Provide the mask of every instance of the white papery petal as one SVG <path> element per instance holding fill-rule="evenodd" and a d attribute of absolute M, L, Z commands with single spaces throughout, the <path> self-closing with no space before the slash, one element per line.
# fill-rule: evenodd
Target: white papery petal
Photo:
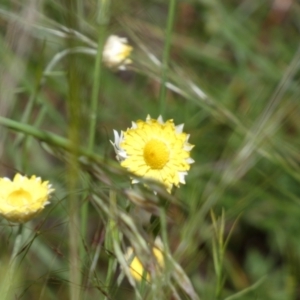
<path fill-rule="evenodd" d="M 177 134 L 179 134 L 183 132 L 184 124 L 180 124 L 180 125 L 175 126 L 175 130 Z"/>
<path fill-rule="evenodd" d="M 178 172 L 179 178 L 179 182 L 183 184 L 185 184 L 185 177 L 187 174 L 187 172 Z"/>
<path fill-rule="evenodd" d="M 120 141 L 120 137 L 118 132 L 115 130 L 113 130 L 114 134 L 114 143 L 118 145 L 119 145 Z"/>
<path fill-rule="evenodd" d="M 194 163 L 195 162 L 194 159 L 193 159 L 190 157 L 186 159 L 186 162 L 190 164 Z"/>
<path fill-rule="evenodd" d="M 191 151 L 193 149 L 194 145 L 188 144 L 184 144 L 183 149 L 186 151 Z"/>
<path fill-rule="evenodd" d="M 160 124 L 164 124 L 164 122 L 162 116 L 160 115 L 157 120 Z"/>
<path fill-rule="evenodd" d="M 123 150 L 119 150 L 118 152 L 119 160 L 121 160 L 121 161 L 127 158 L 127 154 L 125 150 L 121 149 Z"/>

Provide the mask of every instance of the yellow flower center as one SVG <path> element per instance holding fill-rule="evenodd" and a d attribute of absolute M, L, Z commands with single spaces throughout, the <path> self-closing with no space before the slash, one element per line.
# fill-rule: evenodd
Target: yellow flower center
<path fill-rule="evenodd" d="M 30 203 L 32 201 L 32 197 L 30 193 L 26 191 L 21 188 L 21 189 L 16 190 L 9 194 L 8 197 L 7 201 L 10 205 L 15 206 L 22 206 L 22 205 Z"/>
<path fill-rule="evenodd" d="M 153 169 L 162 169 L 168 161 L 169 159 L 169 150 L 165 143 L 161 141 L 156 139 L 152 139 L 145 145 L 143 154 L 145 161 L 149 167 L 150 166 Z"/>
<path fill-rule="evenodd" d="M 130 54 L 132 50 L 132 47 L 128 46 L 124 46 L 122 50 L 118 55 L 118 59 L 121 60 L 125 60 Z"/>

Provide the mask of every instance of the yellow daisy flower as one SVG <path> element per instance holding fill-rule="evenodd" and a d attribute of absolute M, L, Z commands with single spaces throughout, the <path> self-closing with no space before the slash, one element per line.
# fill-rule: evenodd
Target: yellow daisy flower
<path fill-rule="evenodd" d="M 121 70 L 125 70 L 126 69 L 126 65 L 131 63 L 132 61 L 128 58 L 130 55 L 133 49 L 130 45 L 127 44 L 127 38 L 122 38 L 118 36 L 114 35 L 110 35 L 112 36 L 109 36 L 104 46 L 103 53 L 103 61 L 106 66 L 110 68 L 117 68 Z"/>
<path fill-rule="evenodd" d="M 166 187 L 170 194 L 173 185 L 178 186 L 185 183 L 185 177 L 191 165 L 194 161 L 190 156 L 190 151 L 194 146 L 188 143 L 189 135 L 182 132 L 184 124 L 175 126 L 173 120 L 164 121 L 160 115 L 157 120 L 153 119 L 148 115 L 145 121 L 139 120 L 136 122 L 132 122 L 132 127 L 124 132 L 122 130 L 120 135 L 114 129 L 114 135 L 115 141 L 111 142 L 113 145 L 119 161 L 122 166 L 132 173 L 138 176 L 156 180 L 163 183 Z M 140 181 L 133 178 L 132 183 L 136 183 Z"/>
<path fill-rule="evenodd" d="M 128 262 L 131 275 L 132 275 L 135 280 L 140 281 L 144 278 L 143 277 L 144 275 L 146 279 L 149 283 L 150 279 L 150 275 L 147 271 L 146 273 L 145 270 L 141 262 L 137 256 L 135 256 L 132 247 L 128 247 L 126 252 L 125 257 Z M 164 267 L 164 256 L 162 252 L 159 248 L 153 246 L 152 251 L 155 259 L 159 267 L 162 268 Z"/>
<path fill-rule="evenodd" d="M 5 177 L 0 179 L 0 214 L 9 221 L 23 223 L 31 219 L 39 213 L 43 209 L 45 205 L 49 204 L 48 200 L 49 196 L 55 189 L 51 189 L 51 185 L 46 181 L 42 182 L 41 178 L 34 175 L 30 178 L 28 178 L 17 173 L 12 181 Z"/>

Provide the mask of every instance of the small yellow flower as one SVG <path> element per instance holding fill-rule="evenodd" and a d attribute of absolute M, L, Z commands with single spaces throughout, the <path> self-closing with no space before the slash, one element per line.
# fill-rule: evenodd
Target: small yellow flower
<path fill-rule="evenodd" d="M 45 205 L 49 204 L 48 200 L 49 196 L 55 189 L 51 189 L 51 185 L 46 181 L 42 182 L 41 178 L 37 177 L 34 174 L 30 179 L 17 173 L 12 181 L 5 177 L 0 179 L 0 214 L 9 221 L 23 223 L 31 219 L 39 213 L 43 209 Z"/>
<path fill-rule="evenodd" d="M 128 58 L 131 53 L 133 49 L 132 47 L 127 44 L 127 38 L 122 38 L 115 35 L 110 35 L 112 36 L 109 36 L 104 46 L 103 53 L 103 61 L 106 66 L 110 68 L 117 68 L 121 70 L 125 70 L 126 69 L 126 65 L 130 64 L 132 61 Z"/>
<path fill-rule="evenodd" d="M 138 176 L 156 180 L 163 183 L 170 194 L 173 185 L 178 186 L 185 183 L 184 177 L 186 176 L 190 166 L 194 161 L 190 156 L 190 151 L 194 146 L 188 143 L 189 135 L 182 132 L 183 128 L 183 124 L 175 126 L 173 120 L 169 120 L 164 123 L 161 115 L 157 120 L 153 119 L 148 115 L 145 121 L 139 120 L 136 122 L 132 122 L 132 127 L 124 132 L 122 130 L 120 135 L 114 130 L 115 141 L 111 142 L 113 145 L 119 161 L 122 166 L 132 173 Z M 136 179 L 133 179 L 132 183 L 140 182 Z"/>
<path fill-rule="evenodd" d="M 138 257 L 134 255 L 133 249 L 130 247 L 127 248 L 127 252 L 125 255 L 127 262 L 128 260 L 130 272 L 134 279 L 138 281 L 142 280 L 144 275 L 144 277 L 149 283 L 150 279 L 150 273 L 146 272 L 141 262 L 138 258 Z M 164 267 L 164 257 L 162 251 L 158 248 L 153 246 L 152 251 L 154 256 L 159 267 L 162 268 Z"/>

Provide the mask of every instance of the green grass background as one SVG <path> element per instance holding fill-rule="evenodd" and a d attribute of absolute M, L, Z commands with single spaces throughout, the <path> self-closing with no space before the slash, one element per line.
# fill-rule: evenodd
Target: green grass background
<path fill-rule="evenodd" d="M 173 119 L 176 124 L 185 123 L 184 131 L 190 134 L 190 142 L 195 145 L 191 155 L 195 161 L 186 179 L 186 185 L 177 188 L 169 198 L 163 191 L 156 196 L 139 186 L 136 192 L 144 197 L 144 202 L 154 205 L 154 212 L 160 221 L 164 244 L 189 279 L 199 299 L 300 300 L 300 137 L 299 81 L 300 55 L 300 4 L 293 0 L 261 1 L 256 0 L 124 1 L 64 1 L 46 0 L 6 1 L 0 2 L 0 125 L 1 176 L 12 177 L 17 171 L 29 175 L 35 174 L 52 183 L 56 191 L 42 214 L 24 226 L 22 245 L 18 253 L 9 299 L 140 299 L 175 299 L 173 288 L 177 291 L 179 299 L 190 299 L 188 288 L 172 277 L 172 264 L 165 271 L 166 281 L 138 284 L 133 288 L 125 277 L 122 281 L 115 240 L 124 252 L 128 244 L 140 245 L 124 224 L 118 213 L 128 214 L 138 233 L 148 242 L 152 239 L 153 226 L 141 224 L 124 191 L 130 188 L 129 176 L 118 167 L 111 142 L 114 130 L 126 130 L 133 121 L 146 118 L 149 113 L 155 119 L 162 113 L 164 120 Z M 133 47 L 132 62 L 127 71 L 109 70 L 100 62 L 104 40 L 111 34 L 127 37 Z M 0 219 L 0 278 L 5 278 L 18 226 Z M 84 53 L 70 53 L 76 46 L 99 50 L 97 56 Z M 156 65 L 153 56 L 163 63 Z"/>

